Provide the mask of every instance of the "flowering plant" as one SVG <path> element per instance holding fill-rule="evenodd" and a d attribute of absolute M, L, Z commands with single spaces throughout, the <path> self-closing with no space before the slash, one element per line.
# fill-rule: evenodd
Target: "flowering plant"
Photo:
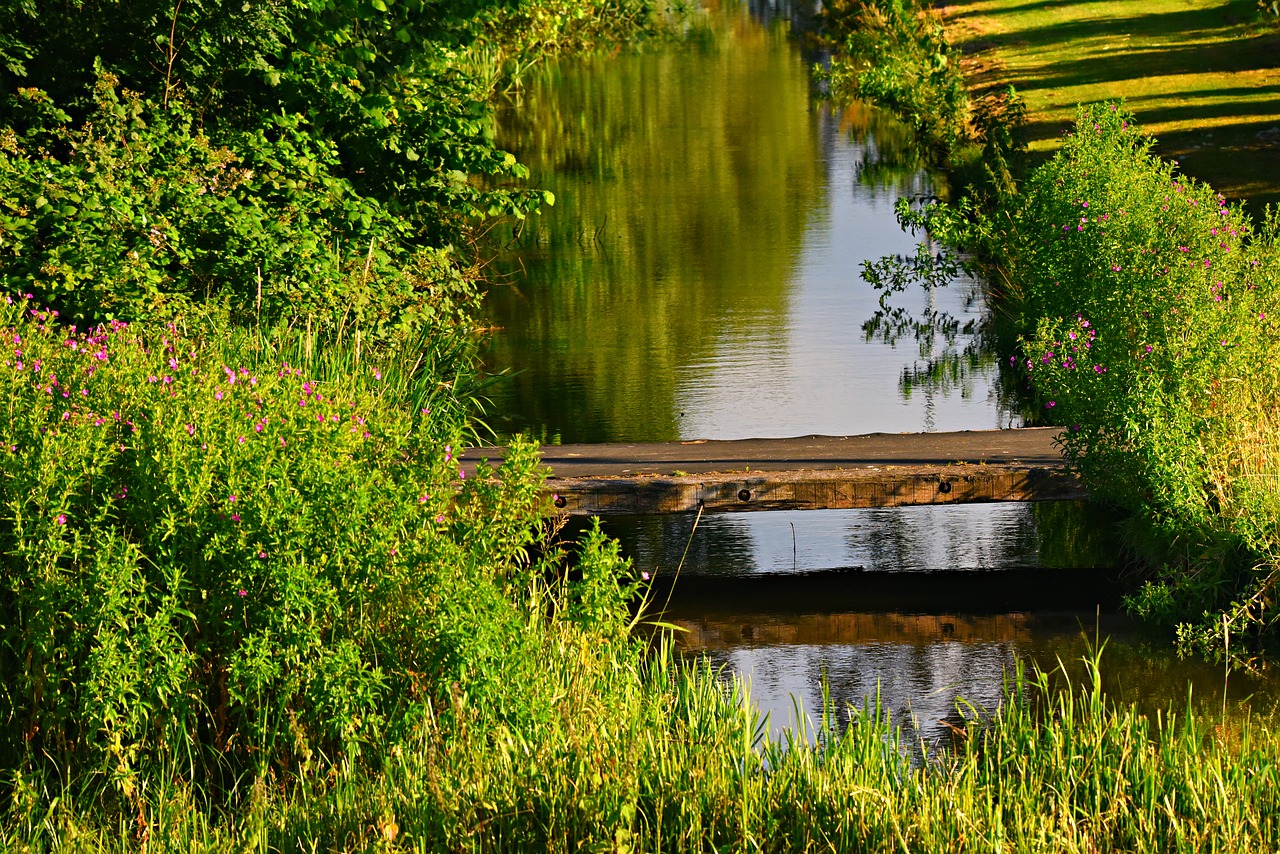
<path fill-rule="evenodd" d="M 325 382 L 286 362 L 236 361 L 217 343 L 203 342 L 175 327 L 149 328 L 117 322 L 87 330 L 68 327 L 24 298 L 0 304 L 0 504 L 5 596 L 0 597 L 0 713 L 13 722 L 1 750 L 37 749 L 61 764 L 104 763 L 127 777 L 144 762 L 177 754 L 228 758 L 283 770 L 305 764 L 313 753 L 350 754 L 398 729 L 409 715 L 447 713 L 461 691 L 511 723 L 539 713 L 532 699 L 537 637 L 528 624 L 546 622 L 532 589 L 551 573 L 531 556 L 544 506 L 533 446 L 514 442 L 497 478 L 468 477 L 452 450 L 462 444 L 457 425 L 397 404 L 376 365 Z M 628 620 L 622 598 L 605 611 L 590 604 L 600 591 L 582 588 L 582 608 L 564 607 L 565 620 Z M 606 553 L 592 562 L 616 587 L 625 562 Z"/>
<path fill-rule="evenodd" d="M 1171 541 L 1196 544 L 1194 554 L 1170 555 L 1168 567 L 1138 607 L 1185 619 L 1224 609 L 1244 623 L 1256 618 L 1269 625 L 1277 616 L 1258 592 L 1271 587 L 1280 559 L 1280 510 L 1272 494 L 1280 471 L 1280 425 L 1274 405 L 1280 397 L 1280 348 L 1276 347 L 1280 289 L 1280 249 L 1274 217 L 1255 223 L 1243 210 L 1150 153 L 1151 143 L 1120 105 L 1104 104 L 1082 109 L 1060 152 L 1026 181 L 1022 194 L 1008 209 L 1008 225 L 991 242 L 1024 295 L 1023 311 L 1034 323 L 1012 363 L 1026 373 L 1047 417 L 1065 427 L 1061 440 L 1066 454 L 1097 496 L 1134 511 Z M 1217 573 L 1204 567 L 1217 561 Z"/>

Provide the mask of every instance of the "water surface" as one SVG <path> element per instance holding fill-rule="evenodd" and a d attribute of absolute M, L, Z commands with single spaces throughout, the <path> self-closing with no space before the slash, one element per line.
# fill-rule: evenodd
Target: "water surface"
<path fill-rule="evenodd" d="M 486 364 L 512 376 L 495 390 L 490 423 L 502 433 L 527 432 L 548 442 L 658 441 L 1004 428 L 1023 424 L 984 341 L 984 302 L 974 281 L 903 295 L 896 303 L 918 318 L 930 311 L 953 318 L 953 336 L 876 335 L 863 330 L 879 307 L 876 293 L 858 279 L 863 261 L 913 252 L 918 239 L 900 230 L 892 211 L 898 197 L 925 197 L 936 189 L 902 149 L 903 130 L 865 106 L 836 112 L 813 101 L 810 67 L 787 33 L 788 15 L 728 6 L 707 18 L 689 45 L 559 64 L 530 80 L 501 116 L 498 140 L 530 167 L 535 184 L 556 193 L 557 205 L 506 235 L 486 307 L 495 328 Z M 753 697 L 778 728 L 793 725 L 796 707 L 812 717 L 820 711 L 824 679 L 838 707 L 860 706 L 877 694 L 900 721 L 916 721 L 925 738 L 944 735 L 959 700 L 992 709 L 1016 666 L 1072 663 L 1109 636 L 1104 663 L 1113 695 L 1158 708 L 1185 703 L 1189 685 L 1198 704 L 1220 705 L 1224 682 L 1217 667 L 1176 659 L 1166 638 L 1151 638 L 1121 615 L 1118 553 L 1109 515 L 1079 504 L 1045 503 L 609 519 L 605 524 L 639 568 L 655 576 L 654 607 L 681 628 L 681 645 L 751 679 Z M 1232 698 L 1277 693 L 1271 683 L 1235 676 L 1227 687 Z"/>
<path fill-rule="evenodd" d="M 529 82 L 501 118 L 499 141 L 530 167 L 535 183 L 556 193 L 557 204 L 513 234 L 486 309 L 500 332 L 493 337 L 487 365 L 516 375 L 494 393 L 494 426 L 503 432 L 530 432 L 550 442 L 658 441 L 1016 427 L 1021 420 L 998 401 L 995 360 L 981 358 L 962 380 L 904 393 L 901 379 L 941 355 L 941 348 L 868 340 L 861 327 L 877 308 L 877 295 L 858 279 L 862 261 L 914 250 L 917 240 L 899 228 L 892 211 L 897 198 L 931 193 L 930 180 L 918 170 L 882 170 L 882 181 L 865 181 L 870 167 L 885 159 L 882 140 L 903 136 L 882 116 L 862 106 L 837 114 L 812 99 L 811 71 L 780 21 L 768 28 L 742 10 L 712 18 L 702 39 L 663 51 L 561 64 Z M 971 284 L 906 297 L 905 306 L 921 308 L 928 299 L 960 320 L 977 321 L 982 313 Z"/>

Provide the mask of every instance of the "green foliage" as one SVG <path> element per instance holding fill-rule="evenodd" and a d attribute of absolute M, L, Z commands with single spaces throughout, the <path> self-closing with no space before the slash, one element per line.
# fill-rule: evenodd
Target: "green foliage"
<path fill-rule="evenodd" d="M 972 99 L 966 87 L 957 53 L 947 41 L 940 16 L 924 0 L 840 0 L 823 8 L 823 35 L 834 51 L 829 70 L 823 73 L 830 95 L 837 100 L 862 99 L 888 110 L 911 128 L 912 146 L 923 166 L 944 167 L 951 182 L 969 196 L 994 202 L 1017 193 L 1017 182 L 1027 167 L 1027 107 L 1013 86 Z"/>
<path fill-rule="evenodd" d="M 981 150 L 965 162 L 954 163 L 958 179 L 976 196 L 981 195 L 1000 200 L 1016 195 L 1019 181 L 1027 169 L 1027 105 L 1013 86 L 1009 86 L 1004 91 L 987 94 L 973 103 L 971 123 L 975 138 L 981 142 Z"/>
<path fill-rule="evenodd" d="M 838 53 L 828 74 L 832 96 L 862 98 L 891 110 L 913 128 L 918 143 L 931 163 L 944 163 L 967 137 L 968 98 L 956 56 L 946 40 L 940 18 L 919 0 L 847 0 L 824 6 L 824 26 Z"/>
<path fill-rule="evenodd" d="M 417 330 L 438 307 L 436 295 L 475 275 L 470 243 L 473 228 L 495 218 L 521 218 L 552 197 L 517 186 L 527 170 L 494 146 L 489 97 L 498 78 L 476 76 L 478 54 L 497 66 L 530 64 L 550 52 L 582 49 L 655 28 L 658 17 L 652 2 L 488 2 L 261 0 L 228 6 L 203 0 L 82 0 L 63 7 L 12 6 L 3 13 L 0 41 L 0 199 L 0 277 L 12 293 L 35 293 L 71 317 L 91 321 L 167 317 L 192 302 L 225 300 L 237 321 L 306 319 L 362 325 L 368 334 L 385 337 Z"/>
<path fill-rule="evenodd" d="M 456 68 L 456 47 L 474 39 L 484 4 L 256 2 L 233 7 L 200 1 L 132 3 L 87 0 L 64 8 L 13 9 L 10 41 L 0 42 L 4 87 L 0 94 L 0 276 L 10 293 L 36 293 L 70 317 L 93 322 L 170 316 L 192 301 L 226 300 L 240 319 L 311 317 L 362 322 L 371 335 L 417 328 L 434 292 L 471 264 L 462 254 L 471 228 L 490 217 L 522 216 L 544 200 L 539 193 L 501 185 L 526 174 L 513 157 L 494 148 L 486 90 Z"/>
<path fill-rule="evenodd" d="M 339 162 L 333 145 L 313 136 L 299 117 L 276 117 L 269 126 L 242 135 L 234 148 L 215 146 L 179 103 L 166 110 L 120 89 L 108 74 L 98 80 L 96 110 L 81 127 L 55 122 L 35 123 L 21 139 L 12 133 L 0 143 L 0 287 L 13 294 L 30 291 L 77 323 L 115 317 L 168 318 L 203 300 L 224 301 L 236 308 L 237 320 L 260 322 L 291 316 L 341 318 L 377 333 L 425 323 L 439 306 L 441 289 L 461 291 L 459 274 L 446 251 L 424 249 L 410 255 L 402 245 L 406 226 L 373 199 L 358 196 L 349 183 L 334 176 Z M 56 113 L 47 97 L 34 90 L 22 91 L 33 112 Z"/>
<path fill-rule="evenodd" d="M 1280 564 L 1280 509 L 1274 497 L 1278 436 L 1274 402 L 1280 395 L 1280 362 L 1275 348 L 1280 272 L 1275 219 L 1256 225 L 1244 212 L 1149 153 L 1150 140 L 1138 131 L 1131 115 L 1113 104 L 1083 109 L 1060 154 L 1026 180 L 1020 199 L 990 219 L 986 245 L 1020 286 L 1028 331 L 1021 364 L 1048 416 L 1067 426 L 1062 439 L 1065 452 L 1097 496 L 1134 511 L 1166 544 L 1168 565 L 1139 607 L 1156 617 L 1201 621 L 1204 632 L 1184 631 L 1184 637 L 1220 647 L 1224 614 L 1231 632 L 1268 636 L 1278 616 L 1272 594 Z"/>
<path fill-rule="evenodd" d="M 273 0 L 245 3 L 82 0 L 62 5 L 8 4 L 0 14 L 0 288 L 14 294 L 0 309 L 6 360 L 0 370 L 0 543 L 6 575 L 0 613 L 0 714 L 9 724 L 0 746 L 5 789 L 25 823 L 59 774 L 116 828 L 112 838 L 162 845 L 178 816 L 261 801 L 269 788 L 313 785 L 342 767 L 376 768 L 394 744 L 428 728 L 528 736 L 555 724 L 565 681 L 549 678 L 545 663 L 625 673 L 640 653 L 627 634 L 635 578 L 615 548 L 597 532 L 582 545 L 580 574 L 567 571 L 567 550 L 548 547 L 534 447 L 514 441 L 496 478 L 465 477 L 455 458 L 480 393 L 470 327 L 479 294 L 471 230 L 493 217 L 521 217 L 549 196 L 512 186 L 525 170 L 493 145 L 487 86 L 464 74 L 459 56 L 491 22 L 493 4 L 363 0 Z M 150 811 L 159 791 L 180 797 Z M 615 7 L 596 7 L 602 28 Z"/>
<path fill-rule="evenodd" d="M 552 196 L 518 186 L 528 171 L 511 155 L 495 148 L 489 98 L 498 79 L 476 75 L 480 53 L 495 67 L 528 65 L 548 53 L 581 49 L 654 29 L 659 17 L 652 0 L 479 0 L 445 3 L 424 0 L 256 0 L 230 5 L 204 0 L 79 0 L 59 5 L 10 4 L 0 15 L 0 285 L 12 294 L 32 293 L 77 322 L 166 318 L 197 302 L 224 302 L 236 323 L 309 319 L 322 324 L 356 325 L 381 338 L 418 332 L 439 308 L 439 294 L 476 275 L 472 238 L 475 228 L 498 218 L 522 218 Z"/>
<path fill-rule="evenodd" d="M 128 800 L 161 768 L 180 762 L 185 778 L 203 787 L 245 768 L 287 777 L 303 772 L 321 758 L 357 757 L 423 717 L 442 720 L 478 707 L 490 722 L 524 732 L 546 716 L 538 670 L 547 606 L 606 642 L 628 650 L 627 567 L 598 536 L 587 544 L 589 575 L 562 590 L 553 558 L 532 560 L 542 507 L 533 447 L 513 445 L 498 478 L 465 478 L 453 455 L 459 433 L 433 413 L 403 408 L 404 388 L 387 388 L 386 364 L 369 358 L 353 374 L 320 382 L 288 364 L 227 360 L 228 351 L 180 331 L 121 324 L 69 333 L 54 316 L 20 299 L 3 308 L 5 402 L 0 413 L 0 542 L 4 554 L 5 595 L 0 610 L 0 713 L 11 723 L 0 749 L 7 767 L 58 767 L 77 774 L 104 771 Z"/>

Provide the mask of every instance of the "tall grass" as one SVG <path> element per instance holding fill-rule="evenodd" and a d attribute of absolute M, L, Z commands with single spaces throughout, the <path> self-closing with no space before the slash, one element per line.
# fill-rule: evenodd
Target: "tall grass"
<path fill-rule="evenodd" d="M 285 363 L 303 371 L 311 380 L 326 386 L 340 385 L 357 376 L 375 377 L 378 395 L 386 404 L 406 412 L 432 416 L 422 420 L 425 425 L 460 425 L 462 439 L 469 444 L 480 444 L 494 435 L 483 419 L 490 403 L 486 393 L 501 377 L 484 373 L 477 365 L 481 335 L 462 323 L 438 324 L 391 338 L 365 334 L 358 325 L 324 327 L 304 321 L 277 327 L 232 324 L 219 314 L 204 313 L 183 324 L 183 329 L 203 342 L 215 342 L 224 359 L 263 370 Z"/>
<path fill-rule="evenodd" d="M 544 678 L 562 689 L 545 727 L 523 733 L 492 724 L 478 708 L 447 723 L 430 719 L 388 749 L 377 769 L 348 763 L 284 789 L 246 780 L 237 810 L 206 812 L 181 782 L 170 781 L 149 792 L 152 848 L 197 851 L 233 847 L 239 850 L 678 851 L 1254 851 L 1273 850 L 1280 838 L 1280 742 L 1266 720 L 1205 720 L 1172 711 L 1151 717 L 1111 704 L 1099 688 L 1098 658 L 1088 659 L 1083 682 L 1066 672 L 1017 675 L 1001 708 L 985 718 L 973 717 L 951 743 L 927 747 L 921 762 L 885 712 L 873 704 L 862 710 L 831 710 L 809 731 L 770 742 L 764 722 L 744 700 L 744 686 L 702 666 L 678 667 L 661 651 L 646 663 L 608 656 L 587 664 L 576 640 L 560 634 L 550 648 Z M 71 795 L 20 828 L 10 823 L 8 840 L 50 850 L 130 850 L 129 825 L 103 825 Z"/>

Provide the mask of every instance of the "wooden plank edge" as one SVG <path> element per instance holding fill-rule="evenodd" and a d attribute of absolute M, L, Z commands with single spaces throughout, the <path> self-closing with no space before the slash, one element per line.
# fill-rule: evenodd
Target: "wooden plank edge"
<path fill-rule="evenodd" d="M 558 510 L 569 515 L 663 514 L 668 513 L 752 511 L 803 509 L 843 509 L 982 502 L 1065 500 L 1088 497 L 1080 480 L 1060 467 L 1007 464 L 782 472 L 722 473 L 676 476 L 549 478 L 543 489 Z"/>

